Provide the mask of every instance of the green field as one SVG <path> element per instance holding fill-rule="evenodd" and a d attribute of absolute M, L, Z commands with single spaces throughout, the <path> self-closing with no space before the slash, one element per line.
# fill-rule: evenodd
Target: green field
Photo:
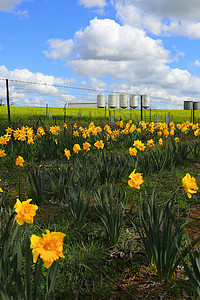
<path fill-rule="evenodd" d="M 56 120 L 56 123 L 63 123 L 65 118 L 66 122 L 78 120 L 84 122 L 88 122 L 92 121 L 98 123 L 104 119 L 109 122 L 109 115 L 114 116 L 114 120 L 117 121 L 121 119 L 125 121 L 131 119 L 135 122 L 139 122 L 141 119 L 141 109 L 111 109 L 87 108 L 66 108 L 66 111 L 62 108 L 48 108 L 48 110 L 44 107 L 22 107 L 12 106 L 10 109 L 11 121 L 22 118 L 25 119 L 41 118 L 42 121 L 47 124 L 54 123 Z M 192 111 L 188 110 L 166 110 L 150 109 L 144 110 L 143 108 L 143 120 L 149 122 L 153 121 L 156 122 L 158 121 L 165 122 L 165 116 L 170 114 L 170 120 L 176 123 L 180 123 L 186 121 L 193 121 L 193 115 Z M 8 114 L 6 105 L 5 106 L 0 107 L 0 121 L 8 120 Z M 194 111 L 194 121 L 199 123 L 200 117 L 200 111 Z"/>

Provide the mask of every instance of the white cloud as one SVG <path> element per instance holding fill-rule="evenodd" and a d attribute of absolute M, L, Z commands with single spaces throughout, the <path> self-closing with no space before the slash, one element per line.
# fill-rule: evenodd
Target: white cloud
<path fill-rule="evenodd" d="M 70 80 L 61 78 L 56 78 L 52 76 L 47 76 L 41 73 L 33 73 L 27 69 L 14 69 L 13 71 L 9 71 L 5 66 L 1 65 L 0 68 L 0 79 L 4 79 L 8 78 L 10 99 L 13 103 L 17 104 L 21 103 L 21 105 L 32 105 L 36 106 L 45 105 L 48 97 L 55 106 L 54 98 L 66 99 L 66 89 L 62 89 L 54 85 L 70 86 L 74 83 L 74 79 Z M 4 103 L 6 98 L 5 84 L 5 80 L 0 80 L 0 98 L 4 99 Z M 70 94 L 69 91 L 67 98 Z"/>
<path fill-rule="evenodd" d="M 187 70 L 173 69 L 168 66 L 170 54 L 163 46 L 160 40 L 151 38 L 147 36 L 144 30 L 127 25 L 120 25 L 113 20 L 96 18 L 90 21 L 90 25 L 84 29 L 76 32 L 73 40 L 67 40 L 57 44 L 57 40 L 51 40 L 51 50 L 46 55 L 53 58 L 64 60 L 71 66 L 76 75 L 83 78 L 88 77 L 90 80 L 89 85 L 95 88 L 104 87 L 103 83 L 106 76 L 110 76 L 110 80 L 116 82 L 116 84 L 107 85 L 107 89 L 119 91 L 134 92 L 142 93 L 146 91 L 164 93 L 168 95 L 186 95 L 191 96 L 200 94 L 200 78 L 191 75 Z M 178 56 L 184 56 L 184 53 L 174 48 Z"/>
<path fill-rule="evenodd" d="M 80 4 L 88 8 L 97 7 L 102 8 L 106 6 L 106 0 L 79 0 Z"/>
<path fill-rule="evenodd" d="M 61 40 L 49 40 L 50 48 L 49 52 L 45 51 L 45 55 L 52 58 L 64 60 L 71 56 L 71 59 L 74 58 L 78 60 L 106 60 L 115 61 L 142 60 L 147 57 L 151 58 L 151 60 L 160 60 L 167 61 L 169 52 L 164 49 L 160 40 L 155 40 L 147 36 L 143 30 L 132 27 L 128 25 L 121 26 L 113 20 L 107 19 L 99 19 L 95 18 L 90 21 L 90 25 L 83 30 L 77 31 L 73 40 L 59 41 Z"/>
<path fill-rule="evenodd" d="M 16 6 L 24 1 L 25 0 L 0 0 L 0 11 L 4 11 L 7 12 L 13 10 L 15 6 Z"/>
<path fill-rule="evenodd" d="M 174 35 L 187 36 L 191 38 L 200 38 L 200 16 L 200 0 L 164 0 L 160 1 L 150 0 L 141 1 L 135 0 L 115 0 L 115 7 L 117 11 L 117 15 L 123 24 L 128 24 L 132 26 L 148 30 L 149 31 L 156 35 Z"/>
<path fill-rule="evenodd" d="M 76 100 L 76 97 L 72 95 L 68 94 L 63 94 L 61 95 L 55 99 L 55 105 L 58 107 L 64 107 L 65 104 L 70 101 Z"/>
<path fill-rule="evenodd" d="M 192 62 L 192 65 L 199 67 L 200 67 L 200 61 L 198 60 L 194 60 L 196 61 Z"/>
<path fill-rule="evenodd" d="M 182 19 L 182 18 L 193 19 L 199 19 L 200 9 L 200 4 L 199 0 L 164 0 L 160 1 L 148 0 L 143 1 L 133 0 L 121 1 L 123 0 L 118 0 L 115 2 L 128 3 L 132 3 L 136 5 L 137 6 L 138 4 L 142 10 L 146 13 L 156 14 L 157 15 L 163 18 L 168 17 L 172 17 Z"/>
<path fill-rule="evenodd" d="M 48 51 L 44 51 L 44 53 L 47 57 L 55 59 L 67 60 L 70 55 L 72 52 L 73 45 L 73 41 L 71 39 L 66 41 L 59 39 L 51 39 L 47 42 L 49 45 L 49 53 Z"/>

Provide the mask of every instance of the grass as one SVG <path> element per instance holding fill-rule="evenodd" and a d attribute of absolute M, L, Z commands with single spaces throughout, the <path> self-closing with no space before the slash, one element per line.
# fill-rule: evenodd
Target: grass
<path fill-rule="evenodd" d="M 127 121 L 131 119 L 135 122 L 139 122 L 141 119 L 141 109 L 111 109 L 87 108 L 66 108 L 66 112 L 63 108 L 50 108 L 46 109 L 46 107 L 23 107 L 11 106 L 10 109 L 11 118 L 11 122 L 18 120 L 28 121 L 39 118 L 46 124 L 52 124 L 56 122 L 58 124 L 63 123 L 66 115 L 66 122 L 74 121 L 81 122 L 89 122 L 93 121 L 98 124 L 105 120 L 105 122 L 109 121 L 109 115 L 114 116 L 115 121 L 121 120 Z M 185 121 L 193 121 L 192 111 L 182 110 L 146 109 L 148 110 L 143 109 L 143 120 L 150 122 L 152 121 L 157 122 L 158 120 L 161 122 L 165 122 L 165 115 L 170 115 L 170 121 L 177 123 L 181 123 Z M 6 106 L 0 106 L 0 121 L 7 121 L 8 117 L 7 108 Z M 195 122 L 199 122 L 200 118 L 200 111 L 197 110 L 194 112 Z M 51 120 L 49 114 L 53 115 Z"/>
<path fill-rule="evenodd" d="M 30 233 L 39 234 L 41 230 L 48 228 L 52 231 L 59 231 L 66 234 L 64 241 L 64 251 L 65 259 L 59 259 L 60 270 L 54 290 L 57 299 L 129 299 L 133 298 L 142 299 L 158 299 L 162 298 L 183 299 L 187 297 L 191 300 L 195 295 L 191 285 L 182 269 L 177 270 L 176 276 L 168 282 L 159 283 L 156 270 L 153 264 L 149 264 L 140 239 L 129 221 L 126 222 L 119 240 L 115 246 L 111 245 L 95 207 L 95 198 L 93 193 L 87 215 L 83 222 L 79 223 L 74 220 L 67 199 L 58 202 L 55 191 L 48 184 L 44 195 L 47 202 L 40 205 L 33 224 L 28 229 Z M 147 192 L 149 196 L 154 188 L 157 194 L 157 204 L 161 205 L 170 200 L 172 195 L 182 184 L 182 179 L 187 172 L 196 178 L 198 187 L 200 184 L 199 176 L 200 158 L 190 155 L 180 164 L 173 168 L 165 168 L 160 171 L 147 173 L 144 177 L 144 183 L 141 187 L 141 193 Z M 5 191 L 6 207 L 12 209 L 19 191 L 19 169 L 6 157 L 1 165 L 0 174 L 2 187 Z M 121 177 L 114 183 L 116 190 L 124 190 L 127 194 L 127 210 L 133 205 L 132 217 L 137 218 L 137 202 L 140 192 L 127 184 L 128 174 Z M 185 190 L 179 189 L 176 203 L 179 207 L 183 218 L 191 209 L 191 216 L 196 217 L 195 211 L 199 213 L 199 193 L 193 195 L 192 199 L 187 198 Z M 90 157 L 74 155 L 69 162 L 62 155 L 56 159 L 47 159 L 42 162 L 47 172 L 46 182 L 50 184 L 50 178 L 55 165 L 66 165 L 70 162 L 71 172 L 77 168 L 76 161 L 82 162 Z M 22 173 L 21 190 L 21 200 L 26 200 L 27 192 L 30 199 L 30 182 L 28 178 L 29 168 L 42 163 L 34 161 L 21 168 Z M 200 223 L 191 218 L 186 230 L 192 238 L 200 234 Z M 102 185 L 97 177 L 94 190 L 101 189 Z M 118 146 L 113 152 L 120 157 L 122 153 Z M 22 109 L 21 114 L 23 125 L 25 125 L 24 113 Z M 94 152 L 91 155 L 95 164 L 97 158 Z M 95 177 L 97 171 L 94 164 L 92 169 Z M 63 112 L 59 109 L 54 112 L 58 114 Z M 109 187 L 110 183 L 106 181 L 104 185 Z M 40 114 L 45 113 L 45 109 L 41 109 Z M 15 110 L 16 117 L 21 115 Z M 77 178 L 82 170 L 76 173 Z M 20 124 L 15 123 L 15 129 Z M 38 126 L 36 121 L 33 126 Z M 73 183 L 69 182 L 68 187 Z M 41 288 L 44 283 L 41 281 Z M 76 119 L 77 124 L 80 119 Z M 30 115 L 26 118 L 31 119 Z"/>

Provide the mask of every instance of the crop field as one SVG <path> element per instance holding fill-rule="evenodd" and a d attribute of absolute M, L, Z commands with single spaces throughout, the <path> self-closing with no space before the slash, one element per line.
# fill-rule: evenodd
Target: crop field
<path fill-rule="evenodd" d="M 25 120 L 29 118 L 40 118 L 46 123 L 50 123 L 52 119 L 61 125 L 64 121 L 71 121 L 82 120 L 82 122 L 89 122 L 93 121 L 97 123 L 101 122 L 103 118 L 104 119 L 109 120 L 109 115 L 114 116 L 114 120 L 117 121 L 122 120 L 127 121 L 131 119 L 135 122 L 139 122 L 141 119 L 141 109 L 111 109 L 87 108 L 66 108 L 66 110 L 63 108 L 59 108 L 33 107 L 24 107 L 10 106 L 11 121 L 22 118 Z M 177 123 L 181 123 L 187 120 L 191 122 L 193 121 L 193 112 L 189 110 L 181 110 L 147 109 L 148 110 L 143 109 L 143 120 L 147 122 L 166 122 L 165 115 L 169 116 L 169 120 Z M 7 107 L 2 105 L 0 108 L 0 120 L 7 120 L 8 116 Z M 196 110 L 194 112 L 194 122 L 200 122 L 200 111 Z"/>
<path fill-rule="evenodd" d="M 63 109 L 49 109 L 46 116 L 46 108 L 31 108 L 11 107 L 11 122 L 7 122 L 6 107 L 0 107 L 0 217 L 0 299 L 7 299 L 139 299 L 194 299 L 200 297 L 200 275 L 199 271 L 200 251 L 200 199 L 199 195 L 200 177 L 200 123 L 191 123 L 191 120 L 175 122 L 173 112 L 156 110 L 157 116 L 165 118 L 165 114 L 170 114 L 171 121 L 168 125 L 164 122 L 145 121 L 150 110 L 144 112 L 144 120 L 139 122 L 140 110 L 115 110 L 115 122 L 109 122 L 109 111 L 94 109 L 76 109 L 66 110 L 65 124 Z M 180 111 L 179 119 L 183 118 L 188 111 Z M 55 118 L 49 119 L 49 112 Z M 153 119 L 153 109 L 150 114 Z"/>

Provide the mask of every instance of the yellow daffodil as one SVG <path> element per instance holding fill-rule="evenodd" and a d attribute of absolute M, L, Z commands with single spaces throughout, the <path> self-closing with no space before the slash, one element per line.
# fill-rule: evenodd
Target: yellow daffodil
<path fill-rule="evenodd" d="M 146 148 L 143 143 L 139 140 L 135 140 L 137 141 L 134 141 L 133 146 L 138 149 L 142 151 L 144 151 L 145 147 Z"/>
<path fill-rule="evenodd" d="M 95 147 L 99 149 L 103 149 L 104 148 L 104 144 L 102 140 L 98 141 L 94 144 Z"/>
<path fill-rule="evenodd" d="M 147 141 L 147 145 L 150 147 L 154 146 L 154 142 L 152 138 L 151 140 L 149 140 Z"/>
<path fill-rule="evenodd" d="M 8 127 L 6 130 L 7 134 L 11 134 L 13 130 L 12 128 Z"/>
<path fill-rule="evenodd" d="M 163 132 L 166 138 L 167 137 L 169 136 L 169 131 L 166 129 L 165 128 Z"/>
<path fill-rule="evenodd" d="M 38 127 L 37 132 L 37 134 L 39 137 L 45 135 L 45 132 L 43 128 L 42 127 Z"/>
<path fill-rule="evenodd" d="M 3 193 L 3 191 L 1 187 L 0 188 L 0 193 Z M 1 182 L 1 178 L 0 180 Z"/>
<path fill-rule="evenodd" d="M 79 144 L 75 144 L 73 147 L 73 151 L 76 153 L 78 153 L 81 149 L 80 145 Z"/>
<path fill-rule="evenodd" d="M 73 135 L 77 137 L 79 137 L 79 132 L 77 130 L 73 132 Z"/>
<path fill-rule="evenodd" d="M 122 120 L 117 123 L 120 128 L 123 128 L 123 120 Z"/>
<path fill-rule="evenodd" d="M 61 130 L 59 126 L 58 125 L 56 126 L 51 126 L 49 130 L 53 135 L 58 135 L 60 131 Z"/>
<path fill-rule="evenodd" d="M 140 189 L 140 185 L 144 182 L 142 177 L 142 173 L 135 173 L 136 169 L 134 169 L 134 170 L 129 176 L 130 180 L 128 180 L 128 184 L 132 187 L 135 187 L 136 189 Z"/>
<path fill-rule="evenodd" d="M 139 140 L 135 140 L 133 144 L 133 146 L 137 148 L 140 144 L 141 145 L 142 142 Z"/>
<path fill-rule="evenodd" d="M 71 155 L 70 152 L 70 150 L 65 149 L 64 151 L 64 155 L 67 157 L 68 161 Z"/>
<path fill-rule="evenodd" d="M 0 148 L 0 157 L 5 157 L 6 155 L 5 150 L 1 150 Z"/>
<path fill-rule="evenodd" d="M 83 149 L 87 151 L 89 151 L 91 146 L 91 144 L 87 142 L 83 143 Z"/>
<path fill-rule="evenodd" d="M 30 248 L 32 249 L 33 255 L 33 262 L 36 263 L 37 261 L 38 255 L 44 262 L 44 267 L 49 268 L 55 260 L 59 259 L 59 257 L 60 257 L 64 258 L 63 251 L 63 240 L 66 235 L 60 232 L 51 232 L 48 230 L 46 230 L 46 234 L 42 234 L 42 237 L 36 236 L 37 235 L 32 235 L 30 239 L 31 243 Z"/>
<path fill-rule="evenodd" d="M 129 129 L 130 132 L 134 132 L 136 130 L 136 126 L 133 124 Z"/>
<path fill-rule="evenodd" d="M 129 149 L 129 153 L 131 156 L 135 156 L 137 153 L 137 149 L 135 148 L 130 147 Z"/>
<path fill-rule="evenodd" d="M 174 138 L 175 142 L 179 142 L 181 140 L 177 137 Z"/>
<path fill-rule="evenodd" d="M 194 132 L 195 137 L 196 136 L 200 135 L 200 129 L 196 129 Z"/>
<path fill-rule="evenodd" d="M 29 138 L 27 142 L 29 144 L 34 144 L 34 142 L 32 138 Z"/>
<path fill-rule="evenodd" d="M 24 162 L 25 162 L 23 158 L 24 157 L 18 156 L 16 160 L 16 165 L 22 167 Z"/>
<path fill-rule="evenodd" d="M 14 207 L 17 214 L 16 213 L 15 219 L 19 225 L 23 225 L 25 223 L 23 222 L 29 223 L 33 223 L 33 218 L 36 214 L 36 210 L 38 209 L 38 206 L 30 203 L 32 200 L 33 199 L 28 199 L 27 201 L 23 201 L 21 202 L 18 198 L 17 201 Z"/>
<path fill-rule="evenodd" d="M 183 187 L 187 193 L 188 197 L 190 198 L 192 197 L 191 194 L 196 193 L 198 189 L 198 187 L 196 183 L 196 179 L 193 177 L 188 173 L 187 173 L 185 177 L 182 179 Z"/>

